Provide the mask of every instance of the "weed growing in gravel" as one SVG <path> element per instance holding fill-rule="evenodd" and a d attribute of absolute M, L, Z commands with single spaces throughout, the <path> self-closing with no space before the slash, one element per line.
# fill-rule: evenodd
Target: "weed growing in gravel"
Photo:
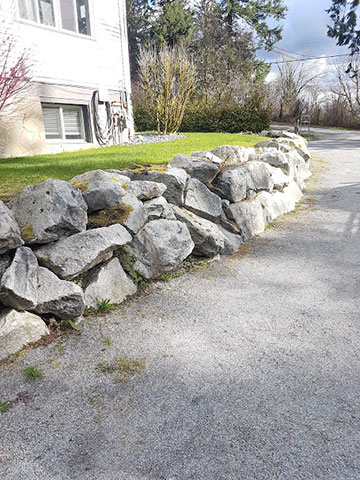
<path fill-rule="evenodd" d="M 141 360 L 121 357 L 112 363 L 105 361 L 98 363 L 96 368 L 100 371 L 104 373 L 113 373 L 118 372 L 116 379 L 119 382 L 124 382 L 129 380 L 130 376 L 140 372 L 146 368 L 145 362 Z"/>
<path fill-rule="evenodd" d="M 108 346 L 110 346 L 112 342 L 112 339 L 110 338 L 106 338 L 105 340 L 105 344 Z"/>
<path fill-rule="evenodd" d="M 110 299 L 98 299 L 97 302 L 97 311 L 102 313 L 106 313 L 111 311 L 117 308 L 116 304 L 112 303 Z"/>
<path fill-rule="evenodd" d="M 60 355 L 64 355 L 65 353 L 63 344 L 60 344 L 56 346 L 56 348 L 60 354 Z"/>
<path fill-rule="evenodd" d="M 35 381 L 38 379 L 42 378 L 43 374 L 42 369 L 41 369 L 36 365 L 32 366 L 30 366 L 24 369 L 24 376 L 26 381 Z"/>
<path fill-rule="evenodd" d="M 1 402 L 0 400 L 0 413 L 4 413 L 8 411 L 8 410 L 13 407 L 12 406 L 10 402 Z"/>

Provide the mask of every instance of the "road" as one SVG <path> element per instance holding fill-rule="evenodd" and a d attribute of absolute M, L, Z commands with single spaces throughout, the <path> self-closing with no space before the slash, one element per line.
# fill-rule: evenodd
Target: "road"
<path fill-rule="evenodd" d="M 359 480 L 360 476 L 360 281 L 360 133 L 335 131 L 319 132 L 319 140 L 311 144 L 312 153 L 323 160 L 314 161 L 315 172 L 300 210 L 286 216 L 236 255 L 214 262 L 208 267 L 164 283 L 155 284 L 152 293 L 141 297 L 116 313 L 86 321 L 82 335 L 71 336 L 58 349 L 54 344 L 33 350 L 12 364 L 0 368 L 0 401 L 14 401 L 13 408 L 0 415 L 0 479 L 5 480 L 273 480 Z M 113 362 L 120 357 L 144 360 L 146 367 L 129 378 L 116 381 L 116 373 L 103 373 L 96 368 L 99 362 Z M 35 364 L 43 369 L 44 377 L 31 385 L 22 379 L 24 366 Z"/>

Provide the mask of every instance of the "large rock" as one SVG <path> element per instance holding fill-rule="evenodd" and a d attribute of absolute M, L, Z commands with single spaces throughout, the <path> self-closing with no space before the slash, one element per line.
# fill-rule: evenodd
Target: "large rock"
<path fill-rule="evenodd" d="M 26 247 L 19 247 L 16 251 L 14 258 L 12 262 L 3 275 L 0 282 L 0 300 L 4 305 L 15 308 L 19 310 L 31 310 L 37 305 L 37 285 L 38 263 L 36 257 L 30 248 Z"/>
<path fill-rule="evenodd" d="M 302 137 L 299 137 L 295 138 L 278 138 L 277 141 L 282 143 L 283 144 L 293 147 L 295 150 L 306 162 L 310 160 L 311 156 L 309 151 L 307 147 L 307 141 Z"/>
<path fill-rule="evenodd" d="M 245 241 L 255 235 L 262 233 L 265 229 L 265 225 L 262 206 L 258 198 L 255 199 L 231 204 L 227 207 L 226 212 L 229 217 L 235 221 L 240 228 L 241 234 Z"/>
<path fill-rule="evenodd" d="M 264 152 L 260 157 L 260 160 L 267 163 L 272 166 L 282 169 L 286 175 L 291 175 L 291 165 L 290 161 L 288 157 L 285 153 L 272 149 Z"/>
<path fill-rule="evenodd" d="M 21 312 L 11 309 L 6 309 L 0 312 L 0 359 L 3 359 L 23 348 L 23 346 L 31 342 L 35 342 L 41 339 L 42 336 L 50 333 L 44 321 L 38 316 L 28 312 Z"/>
<path fill-rule="evenodd" d="M 110 300 L 113 303 L 120 303 L 124 301 L 127 296 L 135 294 L 137 290 L 136 286 L 125 273 L 117 257 L 109 261 L 96 267 L 90 271 L 84 280 L 83 284 L 86 307 L 97 307 L 99 301 L 106 299 Z"/>
<path fill-rule="evenodd" d="M 56 275 L 46 268 L 40 266 L 38 270 L 37 295 L 37 304 L 34 311 L 40 314 L 50 313 L 61 319 L 72 319 L 78 317 L 83 314 L 85 307 L 83 291 L 79 286 L 72 282 L 59 279 Z"/>
<path fill-rule="evenodd" d="M 8 252 L 0 257 L 0 282 L 1 280 L 3 275 L 12 262 L 12 258 Z"/>
<path fill-rule="evenodd" d="M 243 242 L 242 236 L 241 235 L 237 233 L 233 233 L 229 231 L 220 225 L 219 226 L 220 232 L 223 234 L 224 238 L 224 246 L 220 253 L 223 255 L 231 255 L 235 253 L 239 250 L 241 245 Z"/>
<path fill-rule="evenodd" d="M 220 174 L 213 182 L 214 188 L 216 192 L 222 198 L 226 199 L 233 203 L 241 201 L 246 198 L 247 186 L 247 174 L 244 168 L 240 168 L 229 169 Z"/>
<path fill-rule="evenodd" d="M 236 162 L 246 162 L 248 159 L 248 153 L 246 148 L 242 146 L 227 145 L 223 145 L 215 148 L 211 152 L 215 155 L 221 158 L 223 161 L 231 163 Z"/>
<path fill-rule="evenodd" d="M 55 241 L 62 237 L 71 235 L 85 230 L 87 222 L 87 206 L 83 199 L 80 191 L 63 180 L 49 179 L 37 185 L 25 187 L 18 197 L 10 202 L 10 206 L 21 229 L 21 235 L 26 244 L 39 244 Z"/>
<path fill-rule="evenodd" d="M 291 180 L 289 176 L 284 174 L 283 170 L 279 168 L 270 166 L 269 164 L 266 164 L 270 170 L 271 172 L 272 180 L 274 185 L 274 189 L 281 190 L 286 186 L 289 184 L 290 180 Z"/>
<path fill-rule="evenodd" d="M 159 277 L 162 273 L 170 271 L 181 264 L 181 263 L 192 251 L 194 247 L 194 243 L 187 227 L 184 223 L 174 220 L 169 220 L 162 219 L 151 221 L 146 224 L 134 238 L 130 249 L 132 254 L 136 259 L 134 268 L 148 279 Z"/>
<path fill-rule="evenodd" d="M 187 209 L 201 216 L 210 220 L 215 221 L 220 218 L 222 211 L 221 198 L 217 195 L 211 192 L 203 183 L 196 179 L 190 178 L 187 185 L 184 204 Z"/>
<path fill-rule="evenodd" d="M 61 279 L 73 279 L 82 273 L 87 271 L 96 265 L 111 258 L 113 254 L 114 249 L 130 242 L 132 237 L 122 225 L 113 225 L 108 227 L 98 228 L 91 230 L 62 239 L 53 244 L 40 247 L 35 252 L 40 264 L 48 268 L 58 275 Z"/>
<path fill-rule="evenodd" d="M 194 151 L 196 152 L 192 152 L 191 156 L 205 159 L 209 160 L 213 163 L 217 165 L 221 164 L 223 161 L 222 159 L 214 154 L 210 151 Z"/>
<path fill-rule="evenodd" d="M 172 210 L 172 207 L 167 201 L 164 197 L 158 197 L 144 203 L 144 206 L 147 212 L 149 220 L 154 220 L 159 218 L 163 218 L 171 220 L 176 218 Z"/>
<path fill-rule="evenodd" d="M 190 156 L 182 154 L 177 154 L 169 163 L 170 167 L 182 168 L 192 177 L 197 179 L 206 185 L 210 184 L 215 177 L 219 172 L 218 166 L 214 163 L 206 158 L 199 158 L 195 156 Z"/>
<path fill-rule="evenodd" d="M 309 162 L 306 162 L 303 157 L 302 158 L 298 152 L 294 150 L 288 154 L 288 158 L 291 160 L 293 169 L 293 175 L 301 184 L 305 180 L 311 176 L 311 172 L 308 166 Z"/>
<path fill-rule="evenodd" d="M 149 181 L 132 181 L 127 188 L 127 192 L 133 194 L 139 199 L 143 201 L 149 200 L 163 195 L 167 188 L 165 184 Z"/>
<path fill-rule="evenodd" d="M 24 243 L 21 237 L 20 229 L 16 221 L 13 213 L 10 209 L 6 207 L 2 201 L 0 201 L 0 255 L 11 249 L 16 248 L 20 246 Z"/>
<path fill-rule="evenodd" d="M 123 183 L 119 177 L 120 176 L 101 170 L 95 170 L 76 176 L 69 181 L 72 186 L 80 190 L 87 205 L 90 213 L 99 210 L 101 210 L 119 205 L 122 203 L 122 198 L 126 192 L 122 187 Z M 128 178 L 128 185 L 130 182 L 130 178 Z"/>
<path fill-rule="evenodd" d="M 260 202 L 263 209 L 263 213 L 265 224 L 270 223 L 280 216 L 293 210 L 295 206 L 295 202 L 289 200 L 283 192 L 276 192 L 272 194 L 265 192 L 261 192 L 257 197 Z"/>
<path fill-rule="evenodd" d="M 126 227 L 132 234 L 136 234 L 143 226 L 148 219 L 147 211 L 144 206 L 142 202 L 134 195 L 130 193 L 126 193 L 123 197 L 121 206 L 128 209 L 128 215 L 120 223 Z"/>
<path fill-rule="evenodd" d="M 133 171 L 134 180 L 148 180 L 166 185 L 167 189 L 163 195 L 170 203 L 177 205 L 182 205 L 184 201 L 184 193 L 188 176 L 188 174 L 183 169 L 177 168 L 157 167 L 151 167 L 150 169 L 146 168 L 140 168 Z"/>
<path fill-rule="evenodd" d="M 262 191 L 266 191 L 270 192 L 273 190 L 274 184 L 272 177 L 272 171 L 271 166 L 266 163 L 259 161 L 251 161 L 246 164 L 246 169 L 248 173 L 247 184 L 247 190 L 253 190 L 256 192 Z"/>
<path fill-rule="evenodd" d="M 191 237 L 195 245 L 193 252 L 192 254 L 207 257 L 212 257 L 218 254 L 224 249 L 225 239 L 218 226 L 208 220 L 202 218 L 182 208 L 174 206 L 174 212 L 178 220 L 186 224 L 190 232 Z"/>

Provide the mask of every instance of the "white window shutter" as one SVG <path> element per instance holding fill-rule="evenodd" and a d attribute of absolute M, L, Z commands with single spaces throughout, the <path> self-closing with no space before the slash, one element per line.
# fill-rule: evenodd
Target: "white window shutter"
<path fill-rule="evenodd" d="M 63 115 L 65 134 L 66 137 L 77 138 L 82 138 L 82 133 L 81 112 L 81 108 L 77 107 L 72 108 L 63 108 Z"/>
<path fill-rule="evenodd" d="M 62 136 L 61 127 L 61 123 L 59 113 L 60 113 L 58 108 L 46 107 L 42 107 L 43 119 L 45 129 L 45 133 L 47 138 L 61 138 Z"/>

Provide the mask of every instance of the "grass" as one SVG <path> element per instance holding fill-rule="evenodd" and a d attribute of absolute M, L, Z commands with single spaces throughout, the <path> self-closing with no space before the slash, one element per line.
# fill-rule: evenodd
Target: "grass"
<path fill-rule="evenodd" d="M 42 370 L 36 365 L 32 366 L 30 366 L 24 369 L 24 376 L 26 381 L 35 381 L 38 379 L 42 378 L 43 374 Z"/>
<path fill-rule="evenodd" d="M 4 413 L 8 411 L 8 410 L 13 407 L 12 406 L 10 402 L 1 402 L 0 400 L 0 413 Z"/>
<path fill-rule="evenodd" d="M 54 155 L 41 155 L 29 157 L 23 157 L 0 159 L 0 199 L 5 201 L 13 197 L 27 185 L 37 184 L 48 178 L 55 178 L 68 180 L 77 175 L 90 170 L 101 169 L 120 169 L 127 168 L 131 163 L 142 164 L 166 164 L 178 153 L 189 154 L 193 151 L 210 150 L 220 145 L 228 144 L 249 147 L 254 145 L 265 137 L 249 135 L 218 133 L 188 133 L 186 138 L 170 142 L 124 146 L 116 146 L 71 152 L 67 152 Z"/>
<path fill-rule="evenodd" d="M 143 360 L 120 357 L 112 363 L 105 361 L 101 362 L 97 364 L 97 369 L 102 372 L 110 374 L 116 372 L 117 372 L 117 376 L 116 380 L 119 382 L 124 382 L 129 380 L 129 378 L 137 373 L 139 373 L 147 367 Z"/>
<path fill-rule="evenodd" d="M 98 299 L 97 302 L 97 311 L 101 313 L 106 313 L 116 309 L 117 307 L 117 305 L 113 303 L 112 303 L 110 299 Z"/>

